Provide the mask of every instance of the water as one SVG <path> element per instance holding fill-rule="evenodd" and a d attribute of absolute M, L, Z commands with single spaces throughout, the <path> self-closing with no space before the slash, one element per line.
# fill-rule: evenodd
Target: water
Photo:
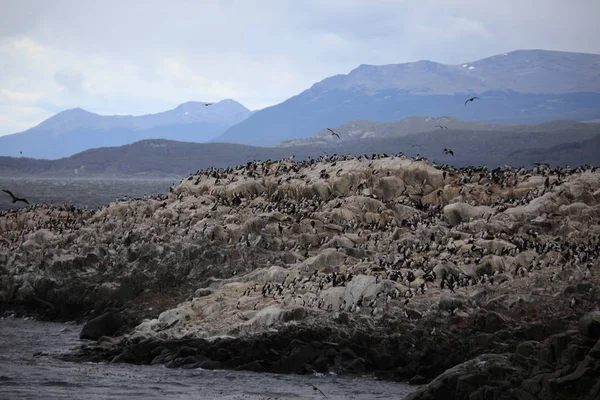
<path fill-rule="evenodd" d="M 16 319 L 0 319 L 0 399 L 84 399 L 88 400 L 103 399 L 217 399 L 234 400 L 325 399 L 322 394 L 312 389 L 313 384 L 324 392 L 328 399 L 401 399 L 415 388 L 403 384 L 381 381 L 368 377 L 357 378 L 333 376 L 309 376 L 262 374 L 248 372 L 169 369 L 159 366 L 139 366 L 126 364 L 76 363 L 58 360 L 54 356 L 67 352 L 79 343 L 78 336 L 81 326 Z M 43 354 L 34 356 L 38 351 Z"/>
<path fill-rule="evenodd" d="M 64 203 L 82 208 L 98 208 L 124 196 L 135 198 L 169 192 L 170 185 L 179 184 L 180 180 L 176 179 L 156 179 L 134 180 L 104 179 L 77 179 L 5 178 L 0 177 L 0 189 L 8 189 L 17 197 L 25 198 L 32 204 L 51 204 L 60 205 Z M 0 191 L 0 210 L 20 208 L 27 206 L 21 202 L 13 204 L 9 195 Z"/>

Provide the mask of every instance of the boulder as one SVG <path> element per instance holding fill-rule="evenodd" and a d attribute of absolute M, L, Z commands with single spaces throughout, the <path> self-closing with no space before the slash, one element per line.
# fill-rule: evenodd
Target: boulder
<path fill-rule="evenodd" d="M 19 302 L 27 302 L 33 300 L 35 296 L 35 291 L 31 284 L 27 282 L 26 282 L 16 291 L 15 296 L 15 300 Z"/>
<path fill-rule="evenodd" d="M 452 295 L 442 294 L 438 302 L 438 308 L 443 311 L 458 309 L 463 308 L 467 302 L 466 296 L 460 295 Z"/>
<path fill-rule="evenodd" d="M 454 203 L 444 206 L 443 212 L 446 222 L 453 226 L 455 226 L 463 222 L 468 222 L 472 220 L 478 219 L 488 215 L 493 214 L 493 210 L 489 207 L 483 206 L 472 206 L 466 203 L 462 203 Z"/>
<path fill-rule="evenodd" d="M 214 292 L 214 289 L 210 288 L 198 288 L 194 293 L 194 297 L 197 298 L 208 296 Z"/>
<path fill-rule="evenodd" d="M 80 339 L 98 340 L 101 336 L 112 336 L 120 329 L 123 324 L 123 322 L 120 316 L 112 312 L 108 312 L 87 322 L 84 326 L 80 334 Z"/>
<path fill-rule="evenodd" d="M 600 311 L 593 311 L 585 314 L 580 318 L 579 323 L 579 329 L 581 334 L 591 338 L 596 339 L 600 338 Z"/>

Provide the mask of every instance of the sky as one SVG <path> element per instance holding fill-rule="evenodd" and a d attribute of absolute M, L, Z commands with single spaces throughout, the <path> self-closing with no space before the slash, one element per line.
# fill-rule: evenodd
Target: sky
<path fill-rule="evenodd" d="M 14 133 L 27 129 L 63 110 L 78 107 L 104 115 L 124 114 L 141 115 L 167 110 L 187 101 L 215 102 L 232 97 L 253 111 L 279 103 L 329 76 L 347 73 L 361 64 L 376 65 L 428 60 L 451 64 L 459 64 L 519 49 L 542 49 L 593 53 L 600 54 L 600 0 L 493 0 L 180 0 L 92 0 L 0 0 L 0 135 Z"/>

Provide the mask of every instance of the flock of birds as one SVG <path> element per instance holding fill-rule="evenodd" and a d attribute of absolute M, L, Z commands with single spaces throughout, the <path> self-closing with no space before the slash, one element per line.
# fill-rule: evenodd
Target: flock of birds
<path fill-rule="evenodd" d="M 460 251 L 450 230 L 440 229 L 444 222 L 442 202 L 435 204 L 424 202 L 418 193 L 407 194 L 406 190 L 393 199 L 375 199 L 382 204 L 376 211 L 383 213 L 399 204 L 413 207 L 417 211 L 411 218 L 373 222 L 347 221 L 339 224 L 338 235 L 355 234 L 362 243 L 355 243 L 350 253 L 363 255 L 352 269 L 341 271 L 297 271 L 289 274 L 281 281 L 267 281 L 261 288 L 256 284 L 248 286 L 237 301 L 237 309 L 247 308 L 252 294 L 252 309 L 256 310 L 261 302 L 260 297 L 327 311 L 347 311 L 353 313 L 368 309 L 373 316 L 396 302 L 405 309 L 413 297 L 424 294 L 433 288 L 454 293 L 456 289 L 477 285 L 498 285 L 509 279 L 517 279 L 542 270 L 549 262 L 537 260 L 528 266 L 512 265 L 506 273 L 496 272 L 479 276 L 469 276 L 452 268 L 436 270 L 436 266 L 459 259 L 467 265 L 479 266 L 490 255 L 514 257 L 523 252 L 533 251 L 542 258 L 550 252 L 557 252 L 556 262 L 563 262 L 562 271 L 569 275 L 577 265 L 585 265 L 584 279 L 589 279 L 595 261 L 600 255 L 598 238 L 590 238 L 586 243 L 568 242 L 559 237 L 543 238 L 540 233 L 531 229 L 520 234 L 494 233 L 488 231 L 472 232 L 465 243 L 471 248 L 467 251 Z M 360 195 L 361 187 L 348 187 L 348 193 L 340 193 L 339 199 L 328 202 L 315 196 L 298 201 L 273 193 L 270 197 L 265 193 L 257 193 L 249 196 L 234 194 L 230 197 L 216 195 L 216 201 L 209 211 L 216 212 L 221 207 L 234 207 L 237 213 L 248 207 L 253 216 L 280 212 L 287 217 L 277 225 L 279 241 L 257 240 L 249 235 L 217 237 L 205 224 L 202 232 L 215 242 L 234 246 L 238 244 L 273 251 L 292 251 L 307 259 L 315 249 L 331 246 L 339 251 L 349 251 L 335 241 L 332 234 L 320 236 L 318 244 L 286 240 L 287 233 L 295 230 L 294 225 L 309 220 L 310 233 L 319 235 L 330 219 L 319 220 L 317 216 L 326 208 L 332 210 L 347 206 L 352 202 L 345 197 Z M 454 168 L 442 165 L 444 181 L 453 176 L 461 194 L 467 196 L 477 190 L 475 185 L 482 187 L 491 200 L 488 204 L 500 211 L 523 205 L 561 185 L 570 174 L 597 171 L 590 166 L 573 169 L 563 168 L 550 168 L 544 164 L 537 164 L 533 170 L 520 169 Z M 295 163 L 252 162 L 235 168 L 209 170 L 189 179 L 192 186 L 202 185 L 208 179 L 215 185 L 232 183 L 250 178 L 258 180 L 272 175 L 280 185 L 293 180 L 306 180 L 306 170 L 328 163 L 319 173 L 321 178 L 328 179 L 344 172 L 342 162 L 352 160 L 367 162 L 390 157 L 386 155 L 363 156 L 359 157 L 341 156 L 326 157 Z M 358 275 L 370 275 L 381 288 L 374 296 L 357 298 L 352 302 L 340 298 L 327 300 L 326 294 L 329 289 L 344 287 Z M 538 174 L 544 177 L 540 187 L 530 191 L 523 198 L 503 197 L 499 191 L 507 192 L 532 174 Z M 389 232 L 399 228 L 408 231 L 420 239 L 409 245 L 392 237 Z M 480 240 L 502 240 L 511 244 L 497 253 L 476 242 Z M 251 204 L 258 197 L 269 198 L 268 202 Z M 399 285 L 383 285 L 384 280 L 394 282 Z M 439 253 L 446 253 L 446 259 L 438 259 Z M 557 280 L 557 274 L 553 274 L 550 282 Z M 366 255 L 380 255 L 374 260 Z M 453 315 L 456 306 L 447 310 Z"/>
<path fill-rule="evenodd" d="M 28 204 L 30 203 L 25 199 L 16 197 L 13 193 L 8 190 L 4 189 L 3 191 L 11 196 L 12 203 L 22 202 Z M 454 151 L 448 148 L 443 149 L 444 154 L 454 156 Z M 340 138 L 339 134 L 334 131 L 330 128 L 326 128 L 331 134 L 331 136 L 336 136 L 339 140 Z M 468 102 L 473 102 L 474 100 L 480 98 L 475 96 L 470 98 L 466 100 L 464 104 L 466 106 Z M 448 127 L 441 125 L 436 125 L 441 129 L 448 129 Z M 213 105 L 213 103 L 204 103 L 204 106 L 209 106 Z M 409 143 L 412 147 L 416 146 L 421 147 L 418 145 Z M 22 150 L 20 153 L 22 154 Z"/>
<path fill-rule="evenodd" d="M 470 98 L 465 101 L 464 106 L 468 105 L 467 104 L 467 103 L 472 102 L 477 99 L 480 100 L 480 98 L 475 96 Z M 339 140 L 340 138 L 339 134 L 334 131 L 330 128 L 326 128 L 331 134 L 331 136 L 336 136 Z M 444 151 L 443 149 L 444 154 L 454 156 L 454 152 L 450 149 L 444 148 Z M 435 127 L 442 129 L 448 129 L 448 127 L 444 125 L 436 125 Z M 419 145 L 410 144 L 409 142 L 409 145 L 413 146 L 417 146 Z"/>
<path fill-rule="evenodd" d="M 42 228 L 60 234 L 50 249 L 43 250 L 45 258 L 56 245 L 85 258 L 91 249 L 107 259 L 106 268 L 116 271 L 133 250 L 142 252 L 151 245 L 177 247 L 206 242 L 208 248 L 230 254 L 234 251 L 244 255 L 240 263 L 212 259 L 212 273 L 221 278 L 232 278 L 269 265 L 287 265 L 288 272 L 280 279 L 269 279 L 260 283 L 248 281 L 231 300 L 232 313 L 251 313 L 275 303 L 295 307 L 301 306 L 319 313 L 346 312 L 352 315 L 384 318 L 389 310 L 398 310 L 401 316 L 410 320 L 422 317 L 416 306 L 419 302 L 472 287 L 497 287 L 509 280 L 531 282 L 534 276 L 543 277 L 548 288 L 560 282 L 591 281 L 600 252 L 599 237 L 581 232 L 579 237 L 562 236 L 555 228 L 535 228 L 523 220 L 522 228 L 512 231 L 494 229 L 492 216 L 450 227 L 444 219 L 444 206 L 459 196 L 466 202 L 493 207 L 495 213 L 529 204 L 532 200 L 557 192 L 577 174 L 598 173 L 597 168 L 589 166 L 570 168 L 537 163 L 532 169 L 471 167 L 463 168 L 432 164 L 425 159 L 410 159 L 400 154 L 334 155 L 301 161 L 279 160 L 254 161 L 231 168 L 210 168 L 190 176 L 168 194 L 113 203 L 98 210 L 85 210 L 32 205 L 23 210 L 28 225 L 20 225 L 20 213 L 0 213 L 1 222 L 20 229 L 2 232 L 1 250 L 17 253 L 27 236 Z M 423 164 L 441 171 L 442 181 L 434 186 L 427 179 L 400 188 L 386 196 L 377 192 L 375 186 L 387 178 L 402 176 L 395 163 L 384 164 L 396 158 L 401 165 Z M 516 259 L 520 254 L 533 254 L 530 263 L 505 264 L 504 269 L 469 275 L 464 269 L 481 269 L 495 257 Z M 303 262 L 328 250 L 344 258 L 334 266 L 313 267 Z M 316 184 L 326 184 L 335 191 L 326 196 L 301 191 Z M 372 291 L 348 298 L 346 290 L 364 281 Z M 573 295 L 568 302 L 571 308 L 588 299 Z M 461 306 L 450 302 L 444 311 L 453 316 Z M 349 219 L 335 217 L 347 209 L 357 215 Z M 538 182 L 519 195 L 516 191 L 528 182 Z M 487 245 L 495 240 L 506 244 L 499 250 Z M 15 203 L 28 201 L 6 191 Z M 295 264 L 284 261 L 285 254 L 294 254 Z M 252 231 L 253 219 L 266 222 Z M 548 220 L 561 221 L 561 215 L 547 215 Z M 598 218 L 583 221 L 591 226 L 598 223 Z M 343 188 L 333 184 L 345 179 L 347 183 Z M 22 263 L 33 254 L 22 253 Z"/>

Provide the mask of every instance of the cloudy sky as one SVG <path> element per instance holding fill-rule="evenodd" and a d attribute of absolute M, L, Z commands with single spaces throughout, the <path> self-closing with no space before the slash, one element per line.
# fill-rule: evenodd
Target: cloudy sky
<path fill-rule="evenodd" d="M 444 0 L 191 0 L 187 1 L 121 0 L 117 1 L 57 0 L 0 0 L 0 135 L 17 132 L 31 127 L 61 110 L 78 107 L 102 114 L 144 114 L 162 111 L 191 100 L 215 102 L 227 98 L 236 99 L 253 110 L 282 102 L 328 76 L 348 72 L 361 64 L 390 64 L 427 59 L 444 63 L 459 64 L 518 49 L 542 49 L 600 53 L 600 30 L 597 18 L 600 14 L 599 0 Z"/>

